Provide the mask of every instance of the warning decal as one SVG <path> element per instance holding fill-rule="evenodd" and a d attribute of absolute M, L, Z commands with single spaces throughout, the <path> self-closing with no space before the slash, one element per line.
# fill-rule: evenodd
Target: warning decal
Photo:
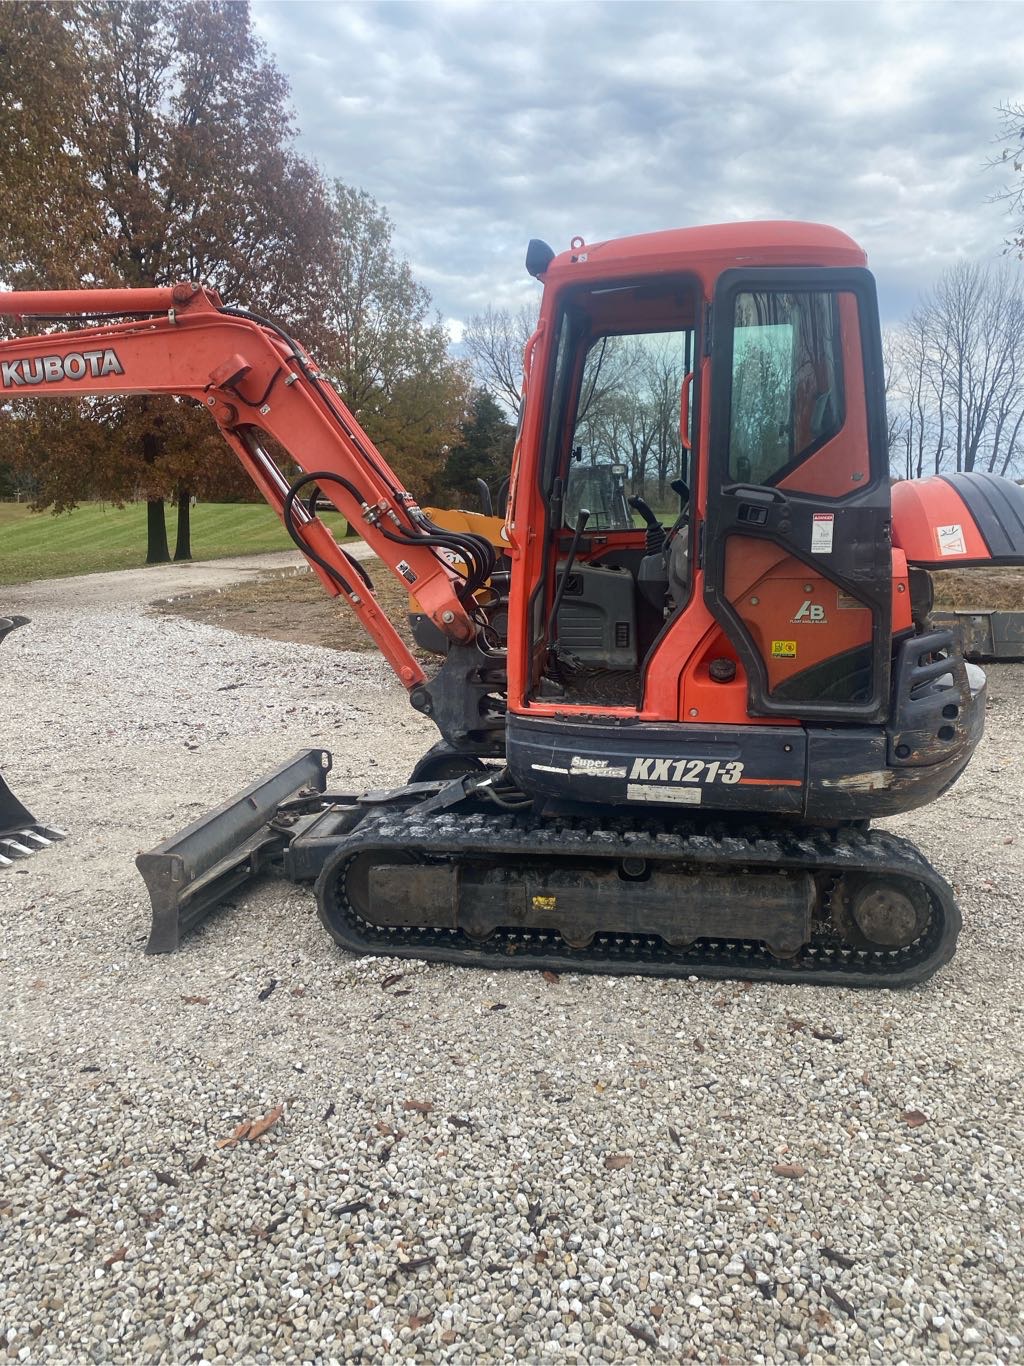
<path fill-rule="evenodd" d="M 948 525 L 935 527 L 939 554 L 945 556 L 963 555 L 967 553 L 962 524 L 952 524 Z"/>
<path fill-rule="evenodd" d="M 797 642 L 789 640 L 773 640 L 771 644 L 771 653 L 773 658 L 796 658 L 797 654 Z"/>
<path fill-rule="evenodd" d="M 835 513 L 814 513 L 812 519 L 811 542 L 810 548 L 812 553 L 832 553 L 833 548 Z"/>

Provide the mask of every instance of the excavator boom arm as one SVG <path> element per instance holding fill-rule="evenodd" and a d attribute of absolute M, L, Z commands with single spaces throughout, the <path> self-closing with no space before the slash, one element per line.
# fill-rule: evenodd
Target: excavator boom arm
<path fill-rule="evenodd" d="M 166 394 L 189 398 L 204 405 L 257 488 L 289 529 L 329 594 L 345 598 L 408 690 L 424 682 L 424 672 L 380 607 L 366 578 L 299 494 L 317 487 L 359 533 L 446 637 L 459 643 L 473 639 L 477 628 L 463 603 L 471 601 L 470 587 L 450 561 L 459 558 L 485 576 L 479 547 L 433 527 L 310 356 L 282 330 L 252 314 L 225 309 L 215 294 L 191 284 L 166 288 L 0 293 L 0 313 L 26 319 L 87 325 L 0 341 L 0 399 L 69 398 L 116 394 Z M 266 436 L 274 437 L 304 473 L 305 479 L 290 482 L 266 448 Z"/>

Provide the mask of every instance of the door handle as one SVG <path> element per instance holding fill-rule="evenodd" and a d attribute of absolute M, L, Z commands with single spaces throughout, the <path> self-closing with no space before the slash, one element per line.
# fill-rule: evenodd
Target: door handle
<path fill-rule="evenodd" d="M 742 498 L 750 502 L 761 503 L 777 503 L 784 504 L 787 500 L 784 494 L 778 489 L 766 486 L 738 483 L 722 486 L 722 493 Z"/>
<path fill-rule="evenodd" d="M 679 432 L 681 445 L 684 450 L 689 452 L 691 448 L 691 442 L 689 432 L 689 399 L 690 391 L 694 377 L 694 373 L 691 369 L 683 378 L 680 390 L 680 425 Z"/>

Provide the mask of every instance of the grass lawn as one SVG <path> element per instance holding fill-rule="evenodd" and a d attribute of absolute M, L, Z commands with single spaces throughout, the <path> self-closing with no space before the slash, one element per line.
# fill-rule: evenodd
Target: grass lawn
<path fill-rule="evenodd" d="M 146 550 L 146 504 L 133 504 L 120 508 L 92 502 L 66 514 L 34 513 L 23 504 L 0 503 L 0 584 L 144 566 Z M 262 504 L 200 504 L 191 510 L 192 559 L 208 559 L 289 549 L 293 544 L 271 508 Z M 173 554 L 177 518 L 175 507 L 168 505 L 166 518 L 169 546 Z M 322 518 L 339 538 L 346 530 L 343 517 L 332 512 Z"/>

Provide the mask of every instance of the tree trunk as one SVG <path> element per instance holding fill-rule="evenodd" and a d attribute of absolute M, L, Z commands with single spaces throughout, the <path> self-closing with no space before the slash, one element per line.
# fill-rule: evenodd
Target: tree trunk
<path fill-rule="evenodd" d="M 165 519 L 165 507 L 163 499 L 152 499 L 147 502 L 147 551 L 146 564 L 166 563 L 170 561 Z"/>
<path fill-rule="evenodd" d="M 179 486 L 177 493 L 177 530 L 174 560 L 179 561 L 191 560 L 190 519 L 191 492 L 183 486 Z"/>

